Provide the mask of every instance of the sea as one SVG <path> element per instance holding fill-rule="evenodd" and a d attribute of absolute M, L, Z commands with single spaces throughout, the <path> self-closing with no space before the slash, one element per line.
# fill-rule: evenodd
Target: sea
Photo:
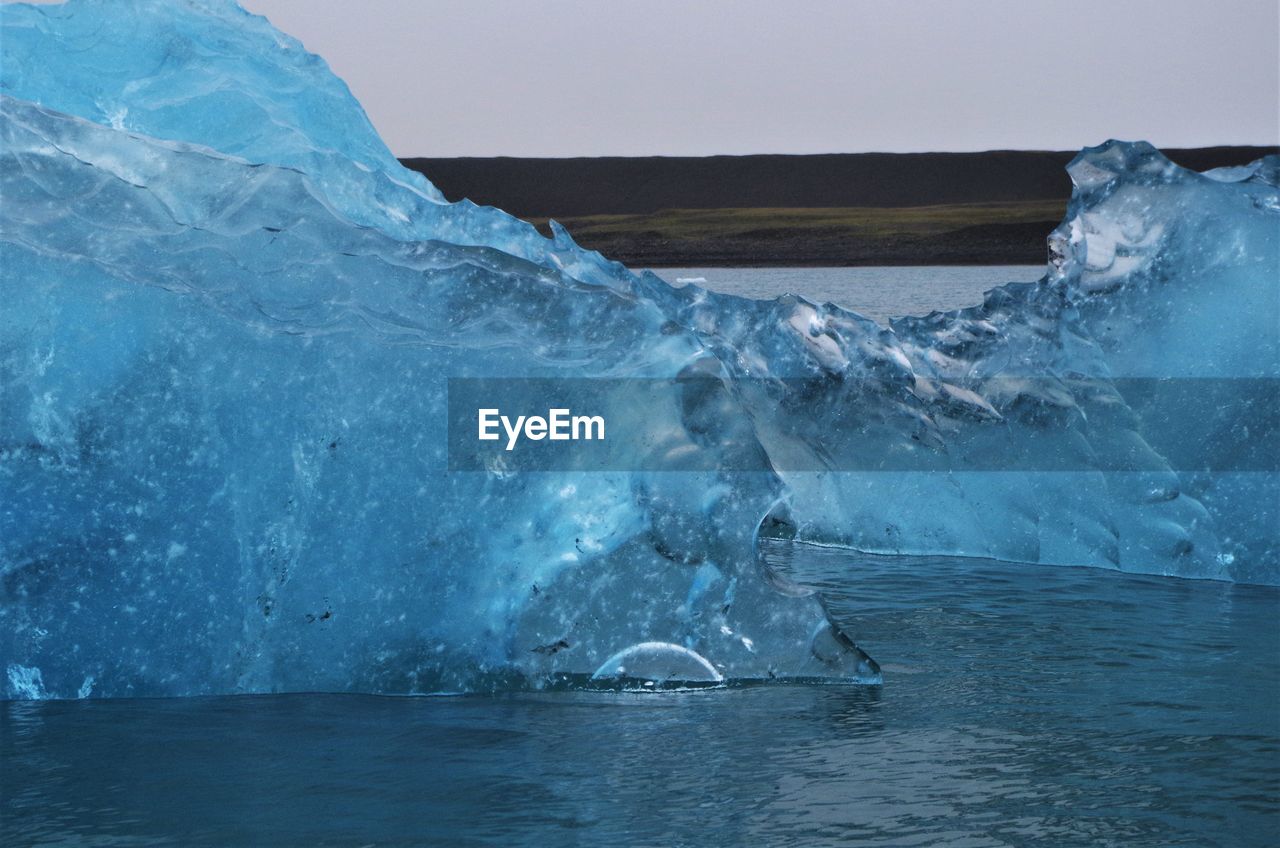
<path fill-rule="evenodd" d="M 321 693 L 210 698 L 0 703 L 0 846 L 107 846 L 630 846 L 1272 846 L 1280 832 L 1280 588 L 971 559 L 878 556 L 768 540 L 760 555 L 790 579 L 821 592 L 833 617 L 883 668 L 881 686 L 781 685 L 640 694 L 567 692 L 441 697 L 387 697 Z M 848 306 L 876 318 L 972 305 L 992 283 L 1038 278 L 1040 269 L 1003 266 L 983 269 L 663 269 L 709 288 L 759 297 L 791 292 Z"/>
<path fill-rule="evenodd" d="M 721 268 L 671 268 L 651 269 L 660 277 L 677 287 L 693 284 L 715 291 L 756 299 L 769 299 L 788 294 L 799 295 L 815 303 L 834 303 L 887 325 L 890 318 L 908 315 L 925 315 L 935 311 L 948 311 L 980 304 L 985 292 L 995 286 L 1010 282 L 1030 282 L 1044 276 L 1046 265 L 959 266 Z"/>

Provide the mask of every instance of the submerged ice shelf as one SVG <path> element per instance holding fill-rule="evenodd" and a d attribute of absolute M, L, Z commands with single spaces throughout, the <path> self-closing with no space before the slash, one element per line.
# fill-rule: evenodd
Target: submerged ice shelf
<path fill-rule="evenodd" d="M 296 42 L 230 2 L 73 1 L 62 6 L 0 6 L 5 55 L 0 80 L 0 658 L 6 697 L 94 697 L 306 690 L 434 693 L 626 679 L 698 684 L 767 679 L 878 680 L 877 666 L 829 622 L 820 599 L 758 561 L 758 532 L 890 553 L 973 556 L 1207 578 L 1280 583 L 1276 384 L 1280 374 L 1280 161 L 1200 175 L 1178 168 L 1148 145 L 1112 142 L 1083 152 L 1069 167 L 1075 190 L 1041 282 L 994 289 L 979 308 L 895 321 L 889 329 L 830 304 L 749 301 L 640 275 L 493 209 L 446 202 L 427 181 L 395 162 L 342 82 Z M 647 439 L 628 446 L 619 471 L 448 472 L 445 404 L 448 378 L 670 379 L 643 410 Z M 724 462 L 700 471 L 679 464 L 694 449 Z M 742 455 L 764 458 L 758 470 L 730 471 Z"/>

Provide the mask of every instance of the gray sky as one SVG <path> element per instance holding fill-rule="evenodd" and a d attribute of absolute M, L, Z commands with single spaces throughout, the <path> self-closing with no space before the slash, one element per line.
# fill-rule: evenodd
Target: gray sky
<path fill-rule="evenodd" d="M 1149 140 L 1161 147 L 1280 142 L 1280 2 L 1276 0 L 816 0 L 638 0 L 634 2 L 523 0 L 241 0 L 321 55 L 350 86 L 393 151 L 400 156 L 546 156 L 1076 148 L 1112 137 Z"/>

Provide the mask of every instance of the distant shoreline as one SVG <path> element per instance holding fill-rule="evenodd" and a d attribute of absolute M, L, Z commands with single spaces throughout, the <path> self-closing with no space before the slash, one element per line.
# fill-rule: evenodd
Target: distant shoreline
<path fill-rule="evenodd" d="M 558 220 L 580 244 L 633 267 L 850 267 L 884 265 L 1014 265 L 1043 263 L 1048 255 L 1044 240 L 1063 218 L 1071 188 L 1065 168 L 1075 151 L 992 151 L 981 153 L 860 154 L 541 159 L 496 158 L 406 159 L 402 163 L 425 174 L 451 201 L 464 198 L 503 209 L 549 232 L 549 219 Z M 1251 162 L 1277 147 L 1215 147 L 1164 151 L 1175 162 L 1196 171 Z"/>
<path fill-rule="evenodd" d="M 1028 261 L 988 261 L 980 262 L 958 261 L 914 261 L 916 260 L 851 262 L 840 264 L 833 264 L 829 262 L 782 261 L 771 263 L 717 263 L 713 262 L 666 264 L 623 262 L 631 268 L 657 271 L 675 269 L 697 269 L 742 268 L 746 269 L 827 268 L 888 267 L 978 267 L 1001 266 L 1016 267 L 1040 265 L 1047 265 L 1047 260 L 1043 256 L 1040 260 Z"/>
<path fill-rule="evenodd" d="M 1017 201 L 1009 202 L 882 208 L 785 208 L 664 210 L 648 215 L 607 215 L 566 218 L 560 221 L 580 244 L 629 265 L 647 267 L 716 266 L 729 267 L 1037 264 L 1046 260 L 1045 239 L 1063 217 L 1066 204 L 1060 201 Z M 534 217 L 531 222 L 549 234 L 548 219 Z"/>

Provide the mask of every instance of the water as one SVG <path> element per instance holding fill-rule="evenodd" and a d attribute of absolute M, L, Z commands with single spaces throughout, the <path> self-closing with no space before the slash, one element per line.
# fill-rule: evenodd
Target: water
<path fill-rule="evenodd" d="M 983 561 L 879 557 L 768 542 L 763 554 L 780 569 L 825 592 L 834 614 L 884 666 L 881 687 L 769 687 L 648 695 L 568 693 L 442 698 L 300 695 L 204 699 L 0 704 L 0 844 L 532 845 L 987 845 L 1270 846 L 1280 819 L 1280 591 L 1270 588 Z"/>
<path fill-rule="evenodd" d="M 716 291 L 757 299 L 770 299 L 786 294 L 798 294 L 815 303 L 832 302 L 886 324 L 891 317 L 927 314 L 932 311 L 947 311 L 980 304 L 984 292 L 995 286 L 1010 282 L 1027 282 L 1037 280 L 1045 273 L 1042 265 L 857 267 L 825 268 L 674 268 L 654 269 L 656 274 L 676 286 L 685 285 L 681 281 L 698 281 L 697 285 Z"/>

